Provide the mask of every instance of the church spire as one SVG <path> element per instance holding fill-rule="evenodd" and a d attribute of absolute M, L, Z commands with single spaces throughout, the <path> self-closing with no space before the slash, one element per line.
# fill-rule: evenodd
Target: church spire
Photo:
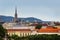
<path fill-rule="evenodd" d="M 15 17 L 17 20 L 17 7 L 15 7 Z"/>
<path fill-rule="evenodd" d="M 18 22 L 17 11 L 17 7 L 15 7 L 15 13 L 14 22 Z"/>

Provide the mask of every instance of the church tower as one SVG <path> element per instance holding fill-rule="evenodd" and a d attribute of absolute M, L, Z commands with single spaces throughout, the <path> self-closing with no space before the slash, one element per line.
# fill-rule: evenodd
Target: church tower
<path fill-rule="evenodd" d="M 17 15 L 18 17 L 17 12 L 17 7 L 15 7 L 15 10 L 14 21 L 16 23 L 18 22 L 18 18 Z"/>

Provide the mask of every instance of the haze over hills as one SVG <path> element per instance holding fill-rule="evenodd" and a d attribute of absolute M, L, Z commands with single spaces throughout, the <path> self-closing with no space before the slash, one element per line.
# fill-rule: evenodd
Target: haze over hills
<path fill-rule="evenodd" d="M 42 22 L 45 23 L 50 23 L 52 21 L 44 21 L 40 19 L 33 17 L 28 17 L 26 18 L 18 18 L 19 21 L 23 20 L 21 21 L 26 22 L 32 22 L 32 23 L 36 21 L 42 23 Z M 2 19 L 3 22 L 12 22 L 14 18 L 15 17 L 9 16 L 4 16 L 0 15 L 0 23 Z M 60 25 L 60 22 L 55 22 L 55 24 Z"/>
<path fill-rule="evenodd" d="M 25 22 L 32 22 L 37 21 L 38 22 L 42 22 L 42 20 L 37 18 L 32 17 L 29 17 L 25 18 L 18 18 L 20 22 L 22 20 Z M 14 17 L 10 16 L 1 16 L 0 14 L 0 19 L 4 21 L 5 22 L 9 22 L 13 21 Z"/>

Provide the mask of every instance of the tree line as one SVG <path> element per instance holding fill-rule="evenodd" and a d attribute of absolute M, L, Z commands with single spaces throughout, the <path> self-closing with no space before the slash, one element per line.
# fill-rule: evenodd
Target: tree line
<path fill-rule="evenodd" d="M 42 35 L 32 35 L 24 37 L 20 37 L 16 35 L 9 36 L 8 39 L 10 40 L 14 39 L 12 40 L 60 40 L 60 35 L 55 34 L 53 35 L 48 35 L 44 34 Z"/>

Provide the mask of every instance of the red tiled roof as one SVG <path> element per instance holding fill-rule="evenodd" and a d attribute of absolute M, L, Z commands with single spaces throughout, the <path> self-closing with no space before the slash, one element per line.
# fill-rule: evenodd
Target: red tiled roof
<path fill-rule="evenodd" d="M 37 31 L 40 32 L 58 32 L 59 29 L 56 28 L 55 30 L 53 27 L 48 27 L 46 28 L 42 28 Z"/>
<path fill-rule="evenodd" d="M 7 29 L 7 31 L 32 31 L 29 29 Z"/>

